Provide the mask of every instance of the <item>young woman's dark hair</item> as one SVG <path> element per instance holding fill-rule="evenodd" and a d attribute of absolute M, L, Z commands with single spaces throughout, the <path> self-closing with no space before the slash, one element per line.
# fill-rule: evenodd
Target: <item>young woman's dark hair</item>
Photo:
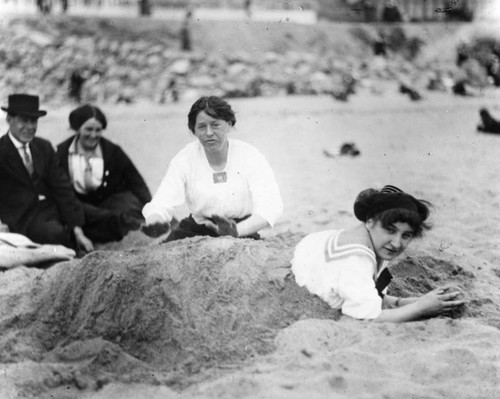
<path fill-rule="evenodd" d="M 420 237 L 424 230 L 430 229 L 430 225 L 425 222 L 430 213 L 429 209 L 430 203 L 427 201 L 417 199 L 394 186 L 385 186 L 382 190 L 368 189 L 362 191 L 357 197 L 354 204 L 354 212 L 356 217 L 361 221 L 365 222 L 369 219 L 380 221 L 383 227 L 387 228 L 392 224 L 399 222 L 408 223 L 413 229 L 415 237 Z"/>
<path fill-rule="evenodd" d="M 205 96 L 198 99 L 192 106 L 188 114 L 188 127 L 190 131 L 194 133 L 195 125 L 197 116 L 202 110 L 208 115 L 216 119 L 220 119 L 226 121 L 232 126 L 234 126 L 236 122 L 235 114 L 230 105 L 222 98 L 215 96 Z"/>
<path fill-rule="evenodd" d="M 373 219 L 380 222 L 383 228 L 388 229 L 392 224 L 400 222 L 402 223 L 406 223 L 413 229 L 413 233 L 414 237 L 421 237 L 424 230 L 429 230 L 431 226 L 423 221 L 420 215 L 414 212 L 405 209 L 399 208 L 395 208 L 380 213 L 373 216 Z"/>

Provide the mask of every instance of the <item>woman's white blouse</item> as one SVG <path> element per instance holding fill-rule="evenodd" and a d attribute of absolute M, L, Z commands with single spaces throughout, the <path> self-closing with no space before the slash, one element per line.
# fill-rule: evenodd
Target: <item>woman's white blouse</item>
<path fill-rule="evenodd" d="M 104 161 L 100 145 L 97 146 L 94 155 L 87 159 L 83 154 L 79 153 L 77 145 L 78 141 L 76 137 L 68 149 L 68 168 L 71 181 L 76 192 L 83 194 L 87 194 L 92 191 L 93 191 L 102 185 L 104 173 Z M 85 177 L 87 168 L 90 168 L 89 182 Z"/>
<path fill-rule="evenodd" d="M 382 299 L 378 294 L 375 284 L 376 278 L 385 267 L 385 263 L 378 273 L 375 255 L 372 250 L 361 244 L 338 245 L 338 238 L 343 230 L 329 230 L 308 235 L 301 240 L 295 249 L 292 265 L 292 271 L 299 286 L 305 287 L 312 293 L 317 295 L 328 303 L 332 308 L 341 309 L 343 314 L 359 319 L 373 319 L 378 317 L 382 310 Z"/>
<path fill-rule="evenodd" d="M 216 172 L 210 167 L 203 148 L 199 141 L 192 142 L 179 152 L 171 161 L 167 172 L 152 200 L 143 209 L 143 214 L 145 218 L 153 214 L 158 214 L 168 221 L 172 219 L 174 208 L 186 203 L 196 222 L 201 224 L 213 215 L 217 215 L 232 218 L 239 218 L 253 214 L 261 215 L 272 227 L 281 214 L 283 209 L 281 196 L 272 169 L 261 153 L 254 147 L 239 140 L 229 139 L 228 157 L 225 169 L 220 172 Z M 217 180 L 215 174 L 221 178 Z"/>

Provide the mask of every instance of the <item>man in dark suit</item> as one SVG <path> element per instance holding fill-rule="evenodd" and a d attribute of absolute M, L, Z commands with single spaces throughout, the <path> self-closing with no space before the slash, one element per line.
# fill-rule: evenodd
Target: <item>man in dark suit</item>
<path fill-rule="evenodd" d="M 39 109 L 39 97 L 23 94 L 9 95 L 7 107 L 0 108 L 7 113 L 8 132 L 0 138 L 0 220 L 9 227 L 11 232 L 23 234 L 35 242 L 46 244 L 59 244 L 69 247 L 76 247 L 86 252 L 93 251 L 93 244 L 83 233 L 84 216 L 82 207 L 77 200 L 67 176 L 60 166 L 55 152 L 51 144 L 47 140 L 35 137 L 39 118 L 46 115 L 46 111 Z"/>

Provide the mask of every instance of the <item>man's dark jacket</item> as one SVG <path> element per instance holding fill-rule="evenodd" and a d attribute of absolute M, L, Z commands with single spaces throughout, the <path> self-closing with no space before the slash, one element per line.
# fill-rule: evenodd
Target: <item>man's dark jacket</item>
<path fill-rule="evenodd" d="M 82 226 L 84 222 L 83 208 L 77 200 L 68 177 L 61 167 L 56 154 L 50 142 L 44 139 L 36 137 L 32 140 L 29 146 L 33 162 L 34 170 L 33 176 L 30 177 L 17 150 L 7 133 L 0 138 L 0 220 L 9 226 L 10 231 L 25 234 L 28 225 L 41 207 L 41 201 L 49 201 L 57 206 L 61 222 L 71 228 L 75 226 Z"/>
<path fill-rule="evenodd" d="M 116 193 L 127 191 L 131 192 L 141 201 L 143 205 L 151 200 L 151 194 L 143 178 L 129 158 L 121 148 L 121 147 L 101 137 L 100 142 L 104 163 L 104 174 L 101 186 L 94 191 L 86 195 L 77 194 L 78 198 L 83 201 L 97 206 L 108 197 Z M 57 146 L 57 155 L 64 170 L 69 174 L 69 168 L 68 161 L 69 149 L 75 137 L 74 135 Z"/>

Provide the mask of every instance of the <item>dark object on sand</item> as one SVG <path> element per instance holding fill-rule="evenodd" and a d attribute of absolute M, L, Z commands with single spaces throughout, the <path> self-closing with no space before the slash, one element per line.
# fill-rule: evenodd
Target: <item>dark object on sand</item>
<path fill-rule="evenodd" d="M 472 94 L 468 92 L 465 81 L 464 81 L 460 80 L 462 81 L 458 81 L 452 86 L 452 90 L 455 95 L 457 95 L 468 96 Z"/>
<path fill-rule="evenodd" d="M 340 152 L 341 155 L 347 155 L 356 156 L 360 155 L 360 151 L 353 142 L 347 142 L 349 143 L 344 143 L 341 145 Z"/>
<path fill-rule="evenodd" d="M 354 142 L 347 142 L 342 144 L 338 150 L 336 149 L 324 149 L 323 152 L 326 157 L 333 158 L 343 155 L 357 156 L 361 154 L 360 150 L 359 150 Z"/>
<path fill-rule="evenodd" d="M 384 7 L 382 15 L 382 20 L 385 22 L 393 23 L 398 22 L 402 22 L 403 18 L 401 13 L 398 7 L 395 3 L 396 2 L 391 1 Z"/>
<path fill-rule="evenodd" d="M 404 84 L 401 84 L 399 89 L 401 93 L 405 94 L 409 94 L 408 95 L 412 101 L 417 101 L 422 99 L 422 97 L 419 92 L 412 88 Z"/>
<path fill-rule="evenodd" d="M 494 119 L 486 108 L 481 108 L 479 112 L 480 114 L 481 119 L 481 123 L 477 126 L 477 130 L 483 132 L 487 133 L 500 134 L 500 122 Z"/>

